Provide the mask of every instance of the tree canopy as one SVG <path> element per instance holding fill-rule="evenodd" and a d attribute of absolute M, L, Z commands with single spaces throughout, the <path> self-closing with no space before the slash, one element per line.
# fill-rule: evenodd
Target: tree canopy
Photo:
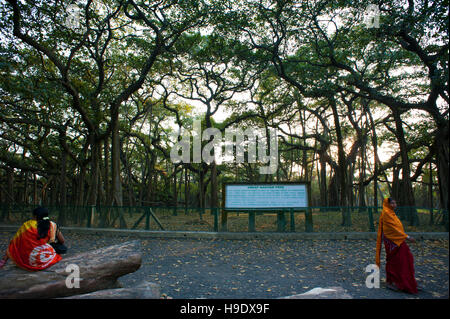
<path fill-rule="evenodd" d="M 448 1 L 404 0 L 371 1 L 203 0 L 167 0 L 151 1 L 117 0 L 50 1 L 4 0 L 0 5 L 0 174 L 3 181 L 0 193 L 3 203 L 54 203 L 62 205 L 150 205 L 220 207 L 220 184 L 226 182 L 311 181 L 313 205 L 321 206 L 354 206 L 379 205 L 383 196 L 395 196 L 401 206 L 437 206 L 448 210 L 449 142 L 449 71 Z M 226 128 L 278 130 L 278 165 L 275 174 L 260 174 L 261 163 L 227 161 L 223 163 L 173 163 L 169 152 L 177 142 L 174 133 L 181 129 L 193 131 L 194 120 L 201 120 L 203 129 L 216 128 L 224 135 Z M 369 8 L 377 8 L 372 16 Z"/>

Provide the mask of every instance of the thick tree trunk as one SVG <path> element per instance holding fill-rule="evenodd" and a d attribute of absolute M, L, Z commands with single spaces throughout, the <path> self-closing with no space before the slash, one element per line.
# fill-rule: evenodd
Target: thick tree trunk
<path fill-rule="evenodd" d="M 117 206 L 123 206 L 123 200 L 122 187 L 120 175 L 120 148 L 119 131 L 118 114 L 112 114 L 112 149 L 111 153 L 112 173 L 112 197 L 113 203 Z"/>
<path fill-rule="evenodd" d="M 402 179 L 402 190 L 398 199 L 400 206 L 415 206 L 414 195 L 413 195 L 411 179 L 410 178 L 410 168 L 408 155 L 406 142 L 404 134 L 403 127 L 399 112 L 396 110 L 393 111 L 396 128 L 396 134 L 397 140 L 399 144 L 401 157 Z"/>
<path fill-rule="evenodd" d="M 204 173 L 202 168 L 202 164 L 200 165 L 199 180 L 199 206 L 200 208 L 204 208 L 205 203 L 204 184 Z"/>
<path fill-rule="evenodd" d="M 326 207 L 328 206 L 327 185 L 327 181 L 326 178 L 327 174 L 326 169 L 326 162 L 324 158 L 322 153 L 319 153 L 320 171 L 320 198 L 321 202 L 319 206 Z"/>
<path fill-rule="evenodd" d="M 85 205 L 85 187 L 86 169 L 86 165 L 85 167 L 84 165 L 80 167 L 79 173 L 77 186 L 78 190 L 77 191 L 78 195 L 76 199 L 76 205 L 81 206 Z"/>
<path fill-rule="evenodd" d="M 112 201 L 111 189 L 110 176 L 110 165 L 109 160 L 110 156 L 109 151 L 109 138 L 104 139 L 104 146 L 103 144 L 104 152 L 104 166 L 103 179 L 105 195 L 105 203 L 106 205 L 110 205 Z"/>
<path fill-rule="evenodd" d="M 338 168 L 336 172 L 337 182 L 339 194 L 339 206 L 343 207 L 342 212 L 342 226 L 351 226 L 351 216 L 348 209 L 343 208 L 349 206 L 347 195 L 347 189 L 348 179 L 346 165 L 346 157 L 343 143 L 343 139 L 337 107 L 335 101 L 331 101 L 331 105 L 336 133 L 337 142 L 338 148 Z"/>
<path fill-rule="evenodd" d="M 213 208 L 218 208 L 218 194 L 217 175 L 217 167 L 215 162 L 214 160 L 211 164 L 211 205 L 209 205 Z"/>
<path fill-rule="evenodd" d="M 91 139 L 91 152 L 92 156 L 91 161 L 91 169 L 90 173 L 91 177 L 89 188 L 88 197 L 88 205 L 93 206 L 97 205 L 98 194 L 99 172 L 100 167 L 99 166 L 99 144 L 93 136 Z"/>
<path fill-rule="evenodd" d="M 328 187 L 327 193 L 328 197 L 328 205 L 331 207 L 335 207 L 339 206 L 339 192 L 337 182 L 337 173 L 335 169 L 334 174 L 331 175 L 330 180 Z"/>
<path fill-rule="evenodd" d="M 50 204 L 51 206 L 55 206 L 58 205 L 59 201 L 58 197 L 59 193 L 59 190 L 58 179 L 57 175 L 54 175 L 52 180 L 50 184 L 50 192 L 51 190 L 50 196 L 51 194 Z"/>
<path fill-rule="evenodd" d="M 123 229 L 128 228 L 124 217 L 122 206 L 123 206 L 123 194 L 121 177 L 120 172 L 120 157 L 121 149 L 119 131 L 119 118 L 118 113 L 111 113 L 112 139 L 111 161 L 112 167 L 112 204 L 118 207 L 117 210 L 119 221 L 119 227 Z"/>
<path fill-rule="evenodd" d="M 397 165 L 393 167 L 393 173 L 392 171 L 393 178 L 391 190 L 391 194 L 387 197 L 391 197 L 395 199 L 396 199 L 399 197 L 400 187 L 400 181 L 399 176 L 400 170 L 398 166 Z"/>
<path fill-rule="evenodd" d="M 188 175 L 188 169 L 186 166 L 184 173 L 185 173 L 185 177 L 184 181 L 185 185 L 184 192 L 184 201 L 185 211 L 187 214 L 187 210 L 189 201 L 188 202 L 189 193 L 190 183 Z"/>
<path fill-rule="evenodd" d="M 401 165 L 402 169 L 401 192 L 398 193 L 399 197 L 397 199 L 400 207 L 406 207 L 401 209 L 406 209 L 407 216 L 409 221 L 410 225 L 414 226 L 418 225 L 418 219 L 417 212 L 415 208 L 415 200 L 412 185 L 410 174 L 410 167 L 406 141 L 404 134 L 403 127 L 399 111 L 394 108 L 393 112 L 396 128 L 396 134 L 397 140 L 399 144 L 402 164 Z"/>
<path fill-rule="evenodd" d="M 435 143 L 437 158 L 437 171 L 439 190 L 439 196 L 441 207 L 446 210 L 448 215 L 449 208 L 448 204 L 449 188 L 449 128 L 448 124 L 438 126 L 438 130 L 436 132 Z"/>
<path fill-rule="evenodd" d="M 36 174 L 33 174 L 33 204 L 36 205 L 37 205 L 39 201 L 38 198 L 38 191 L 37 178 Z"/>
<path fill-rule="evenodd" d="M 24 187 L 22 196 L 22 203 L 26 204 L 25 205 L 29 204 L 29 199 L 28 195 L 29 191 L 29 181 L 28 176 L 29 178 L 29 173 L 27 172 L 23 172 L 24 183 Z"/>
<path fill-rule="evenodd" d="M 15 202 L 14 191 L 14 169 L 9 167 L 8 169 L 7 167 L 7 203 L 12 204 L 12 206 Z"/>
<path fill-rule="evenodd" d="M 147 201 L 149 201 L 151 205 L 154 200 L 154 183 L 153 183 L 155 168 L 155 162 L 154 155 L 153 157 L 151 153 L 150 156 L 150 160 L 149 158 L 148 163 L 147 180 L 146 195 Z"/>
<path fill-rule="evenodd" d="M 360 159 L 360 171 L 358 191 L 358 205 L 361 209 L 361 207 L 366 207 L 365 194 L 365 187 L 363 183 L 366 177 L 366 155 L 365 157 L 366 150 L 366 146 L 364 143 L 361 148 Z"/>
<path fill-rule="evenodd" d="M 376 209 L 378 206 L 378 173 L 379 175 L 378 169 L 380 161 L 378 155 L 378 142 L 375 124 L 369 107 L 369 102 L 364 99 L 362 101 L 364 109 L 365 114 L 369 121 L 372 133 L 371 138 L 373 150 L 374 173 L 373 184 L 373 205 Z"/>
<path fill-rule="evenodd" d="M 59 210 L 58 223 L 62 225 L 64 225 L 66 220 L 66 216 L 67 194 L 67 178 L 66 174 L 67 166 L 67 153 L 63 149 L 61 156 L 62 157 L 61 162 L 60 186 Z"/>
<path fill-rule="evenodd" d="M 173 216 L 177 216 L 178 197 L 177 182 L 177 167 L 175 164 L 173 174 L 173 191 L 172 195 L 173 199 L 172 201 L 173 209 Z M 170 186 L 170 183 L 169 184 Z"/>

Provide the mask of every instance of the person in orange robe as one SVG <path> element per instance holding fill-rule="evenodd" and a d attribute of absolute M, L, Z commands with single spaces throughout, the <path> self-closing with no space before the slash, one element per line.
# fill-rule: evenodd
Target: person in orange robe
<path fill-rule="evenodd" d="M 0 262 L 1 269 L 9 258 L 20 268 L 31 271 L 36 271 L 45 269 L 53 265 L 62 259 L 60 253 L 64 253 L 64 250 L 59 251 L 60 246 L 65 250 L 64 242 L 64 238 L 62 234 L 55 223 L 49 220 L 47 208 L 39 207 L 32 211 L 34 218 L 24 223 L 19 229 L 9 244 L 6 254 Z"/>
<path fill-rule="evenodd" d="M 402 223 L 396 215 L 394 210 L 397 206 L 396 201 L 390 197 L 383 200 L 383 208 L 380 216 L 378 229 L 376 251 L 376 263 L 379 268 L 382 242 L 384 242 L 386 257 L 386 283 L 388 288 L 398 291 L 403 291 L 414 294 L 418 292 L 416 278 L 415 280 L 414 259 L 406 241 L 415 242 L 414 238 L 407 235 L 404 230 Z"/>

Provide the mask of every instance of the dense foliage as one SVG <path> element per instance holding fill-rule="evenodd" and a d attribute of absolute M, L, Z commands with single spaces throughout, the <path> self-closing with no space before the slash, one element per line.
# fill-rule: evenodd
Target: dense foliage
<path fill-rule="evenodd" d="M 448 209 L 449 144 L 448 1 L 392 1 L 176 0 L 142 1 L 109 0 L 55 1 L 1 0 L 0 5 L 0 194 L 3 203 L 48 203 L 64 205 L 157 205 L 220 206 L 221 183 L 231 181 L 261 182 L 280 181 L 311 181 L 313 204 L 319 206 L 362 206 L 380 204 L 382 196 L 394 195 L 401 206 L 437 206 Z M 259 174 L 260 163 L 173 163 L 169 152 L 177 141 L 172 134 L 180 129 L 192 130 L 195 120 L 201 120 L 203 129 L 216 128 L 224 134 L 226 128 L 278 130 L 278 168 L 274 174 Z M 370 20 L 368 7 L 378 9 Z"/>

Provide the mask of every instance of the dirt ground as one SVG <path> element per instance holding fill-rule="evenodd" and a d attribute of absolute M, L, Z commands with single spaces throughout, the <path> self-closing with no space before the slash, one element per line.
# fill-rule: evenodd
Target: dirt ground
<path fill-rule="evenodd" d="M 148 281 L 160 284 L 162 293 L 170 297 L 187 299 L 202 298 L 248 299 L 275 298 L 302 293 L 316 287 L 343 287 L 354 299 L 405 299 L 409 298 L 428 299 L 449 299 L 449 275 L 448 271 L 449 257 L 448 240 L 426 240 L 409 245 L 415 259 L 416 280 L 422 289 L 417 296 L 385 289 L 384 250 L 382 254 L 382 262 L 380 274 L 380 288 L 366 288 L 366 278 L 370 273 L 365 271 L 367 266 L 374 263 L 376 242 L 372 240 L 229 240 L 207 239 L 140 239 L 143 259 L 141 268 L 136 272 L 121 277 L 120 281 L 124 287 L 131 287 L 143 281 Z M 70 233 L 65 236 L 69 250 L 67 256 L 81 252 L 136 239 L 132 237 L 119 237 Z M 0 249 L 4 252 L 13 233 L 9 232 L 0 232 Z"/>

